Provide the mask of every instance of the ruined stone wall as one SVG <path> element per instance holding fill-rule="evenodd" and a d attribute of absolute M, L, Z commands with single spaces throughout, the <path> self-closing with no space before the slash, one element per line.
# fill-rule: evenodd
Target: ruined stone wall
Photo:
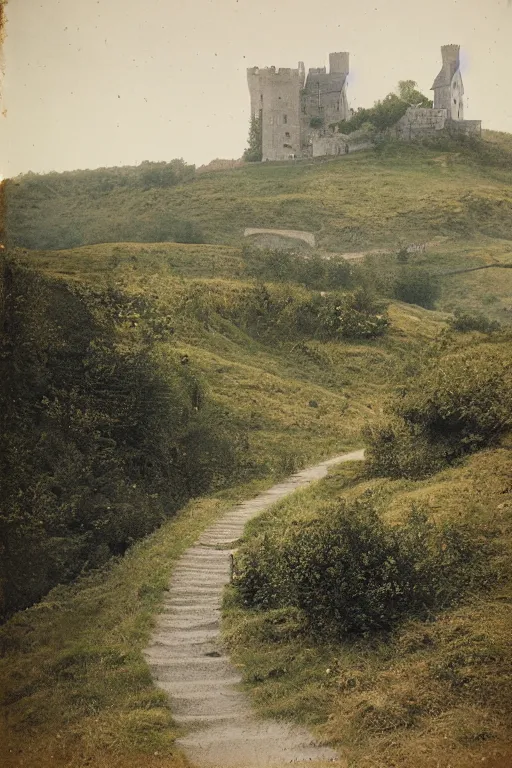
<path fill-rule="evenodd" d="M 460 70 L 457 70 L 452 79 L 451 84 L 450 101 L 449 116 L 454 120 L 464 120 L 464 89 Z"/>
<path fill-rule="evenodd" d="M 337 133 L 326 136 L 317 136 L 312 141 L 312 157 L 343 155 L 373 147 L 373 143 L 369 137 L 365 135 L 345 135 Z"/>
<path fill-rule="evenodd" d="M 447 109 L 409 108 L 405 114 L 391 130 L 391 134 L 397 138 L 408 141 L 423 136 L 434 136 L 444 129 L 448 118 L 447 117 Z"/>
<path fill-rule="evenodd" d="M 459 120 L 457 121 L 453 121 L 447 124 L 448 129 L 454 132 L 462 133 L 468 136 L 481 137 L 481 121 L 477 120 Z"/>
<path fill-rule="evenodd" d="M 246 228 L 244 232 L 244 237 L 249 238 L 250 244 L 257 244 L 264 247 L 288 247 L 297 246 L 298 242 L 313 248 L 315 247 L 315 237 L 313 233 L 305 231 L 258 228 Z M 269 243 L 274 245 L 270 246 Z"/>

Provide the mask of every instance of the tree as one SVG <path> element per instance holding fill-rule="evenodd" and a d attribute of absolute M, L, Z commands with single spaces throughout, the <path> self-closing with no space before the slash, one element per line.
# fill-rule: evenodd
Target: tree
<path fill-rule="evenodd" d="M 341 133 L 348 134 L 358 130 L 374 128 L 378 131 L 384 131 L 397 123 L 410 106 L 432 107 L 432 102 L 417 90 L 415 81 L 409 80 L 399 81 L 397 88 L 398 93 L 392 91 L 382 100 L 375 102 L 372 108 L 359 108 L 351 118 L 337 124 Z"/>
<path fill-rule="evenodd" d="M 262 132 L 261 119 L 252 114 L 251 118 L 248 142 L 248 146 L 244 153 L 243 158 L 248 162 L 260 162 L 262 159 Z"/>
<path fill-rule="evenodd" d="M 428 108 L 432 107 L 433 103 L 417 89 L 417 83 L 412 80 L 400 80 L 397 89 L 399 97 L 410 106 L 414 106 Z"/>
<path fill-rule="evenodd" d="M 394 285 L 394 295 L 396 299 L 407 303 L 419 305 L 428 309 L 432 309 L 440 294 L 440 287 L 436 278 L 426 271 L 412 267 L 403 267 L 398 275 Z"/>

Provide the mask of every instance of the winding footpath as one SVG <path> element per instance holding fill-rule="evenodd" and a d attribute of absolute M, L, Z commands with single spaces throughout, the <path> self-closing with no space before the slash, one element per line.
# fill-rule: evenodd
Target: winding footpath
<path fill-rule="evenodd" d="M 254 498 L 237 506 L 205 531 L 193 546 L 186 551 L 174 569 L 166 599 L 150 644 L 145 653 L 156 685 L 169 695 L 174 719 L 179 724 L 187 727 L 187 735 L 177 741 L 191 763 L 203 768 L 267 768 L 314 761 L 337 762 L 338 756 L 332 749 L 318 746 L 306 729 L 280 721 L 256 719 L 247 696 L 238 688 L 242 678 L 223 651 L 220 639 L 221 606 L 223 591 L 230 578 L 230 547 L 242 536 L 245 523 L 287 495 L 324 477 L 332 465 L 365 458 L 362 450 L 335 457 L 298 473 Z"/>

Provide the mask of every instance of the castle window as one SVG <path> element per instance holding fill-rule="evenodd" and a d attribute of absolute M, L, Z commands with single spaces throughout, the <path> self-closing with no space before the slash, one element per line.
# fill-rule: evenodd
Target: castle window
<path fill-rule="evenodd" d="M 288 115 L 287 117 L 286 113 L 284 116 L 283 114 L 283 123 L 286 124 L 287 124 Z"/>
<path fill-rule="evenodd" d="M 286 138 L 290 138 L 290 134 L 289 132 L 285 132 L 285 136 Z"/>
<path fill-rule="evenodd" d="M 283 148 L 287 148 L 291 149 L 293 147 L 290 144 L 286 143 L 284 143 L 283 146 Z"/>

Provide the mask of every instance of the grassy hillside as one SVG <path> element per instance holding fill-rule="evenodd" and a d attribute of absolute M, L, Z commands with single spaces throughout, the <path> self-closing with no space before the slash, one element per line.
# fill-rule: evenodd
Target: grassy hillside
<path fill-rule="evenodd" d="M 433 768 L 468 768 L 477 764 L 495 768 L 505 768 L 511 760 L 510 737 L 512 691 L 510 602 L 512 598 L 510 477 L 512 469 L 510 438 L 501 447 L 476 454 L 459 466 L 422 481 L 366 479 L 359 468 L 336 469 L 326 480 L 282 503 L 252 523 L 248 538 L 293 528 L 331 514 L 342 498 L 350 503 L 369 498 L 385 521 L 401 526 L 412 506 L 426 510 L 437 526 L 472 518 L 481 536 L 490 530 L 498 546 L 493 565 L 499 576 L 487 590 L 483 584 L 465 602 L 426 621 L 411 620 L 402 624 L 391 635 L 324 643 L 306 632 L 300 613 L 292 609 L 243 611 L 229 597 L 225 636 L 244 673 L 245 684 L 259 712 L 276 717 L 293 718 L 313 726 L 327 743 L 336 744 L 353 768 Z"/>
<path fill-rule="evenodd" d="M 512 261 L 512 137 L 487 133 L 485 143 L 444 141 L 424 146 L 388 144 L 379 150 L 337 159 L 291 164 L 262 164 L 199 174 L 184 165 L 26 176 L 7 183 L 7 231 L 11 242 L 33 250 L 16 249 L 14 254 L 30 286 L 0 294 L 5 322 L 2 391 L 6 398 L 11 465 L 23 467 L 24 494 L 9 486 L 13 506 L 0 514 L 0 524 L 13 527 L 20 509 L 38 511 L 36 533 L 48 532 L 57 552 L 47 586 L 82 573 L 72 585 L 57 587 L 36 604 L 13 616 L 0 631 L 2 708 L 0 735 L 8 766 L 130 767 L 185 768 L 184 758 L 172 746 L 178 733 L 163 697 L 154 690 L 142 653 L 175 560 L 200 531 L 234 502 L 311 461 L 361 444 L 361 430 L 379 421 L 389 392 L 415 381 L 423 368 L 445 351 L 482 344 L 482 335 L 449 333 L 450 312 L 458 306 L 506 323 L 511 317 L 512 269 L 494 269 L 450 275 L 455 270 Z M 324 739 L 341 744 L 357 768 L 432 767 L 506 766 L 506 719 L 509 715 L 506 606 L 509 601 L 509 561 L 492 557 L 504 576 L 496 588 L 437 615 L 434 623 L 411 618 L 389 638 L 325 644 L 311 639 L 293 610 L 248 613 L 232 606 L 228 634 L 234 651 L 247 667 L 247 681 L 261 710 L 317 724 Z M 370 479 L 344 470 L 271 513 L 254 527 L 285 523 L 291 530 L 328 514 L 341 496 L 374 500 L 381 518 L 400 525 L 413 503 L 423 506 L 438 522 L 470 519 L 502 543 L 509 543 L 509 444 L 506 440 L 426 480 Z M 312 230 L 321 250 L 283 281 L 277 256 L 266 254 L 266 265 L 242 246 L 243 228 L 258 226 Z M 392 300 L 394 283 L 403 269 L 438 275 L 441 290 L 436 312 Z M 72 521 L 72 540 L 98 543 L 104 521 L 114 522 L 118 510 L 124 526 L 112 533 L 112 550 L 77 565 L 68 542 L 67 517 Z M 349 267 L 334 255 L 330 279 L 318 266 L 321 252 L 380 251 Z M 163 491 L 170 470 L 177 490 L 168 501 L 150 492 L 154 475 Z M 396 252 L 407 243 L 428 244 L 401 265 Z M 32 581 L 40 585 L 35 569 L 51 562 L 44 551 L 37 561 L 30 559 Z M 161 522 L 161 529 L 133 546 L 128 545 Z M 178 238 L 206 243 L 161 242 Z M 165 458 L 180 458 L 169 471 Z M 136 432 L 142 417 L 144 443 Z M 142 531 L 148 510 L 154 515 Z"/>
<path fill-rule="evenodd" d="M 512 155 L 506 140 L 462 143 L 443 140 L 426 147 L 390 143 L 380 150 L 358 153 L 342 158 L 299 162 L 295 164 L 262 163 L 229 170 L 200 174 L 171 186 L 155 183 L 148 187 L 120 183 L 115 174 L 106 184 L 99 183 L 106 170 L 20 177 L 7 184 L 7 228 L 11 242 L 34 248 L 58 248 L 112 241 L 158 241 L 174 238 L 175 225 L 186 220 L 200 229 L 205 242 L 238 244 L 245 226 L 313 230 L 320 246 L 332 250 L 354 250 L 378 246 L 395 246 L 400 240 L 425 242 L 440 234 L 461 239 L 481 235 L 497 238 L 511 238 L 511 210 Z"/>
<path fill-rule="evenodd" d="M 239 258 L 233 250 L 205 245 L 200 251 L 189 246 L 118 246 L 108 253 L 100 248 L 84 248 L 67 254 L 47 253 L 18 254 L 25 265 L 37 265 L 42 280 L 55 288 L 51 317 L 67 325 L 72 316 L 59 312 L 61 292 L 90 299 L 96 317 L 113 316 L 116 347 L 126 350 L 151 340 L 151 360 L 165 378 L 176 362 L 193 378 L 201 382 L 203 394 L 214 413 L 220 414 L 224 427 L 243 437 L 239 455 L 244 459 L 231 480 L 238 486 L 188 504 L 156 533 L 132 547 L 122 559 L 111 559 L 100 569 L 85 571 L 73 586 L 58 586 L 37 604 L 11 617 L 0 633 L 4 657 L 0 667 L 0 686 L 4 693 L 1 722 L 3 747 L 8 766 L 32 766 L 37 754 L 38 765 L 101 766 L 184 766 L 184 761 L 172 745 L 178 733 L 162 696 L 154 690 L 141 654 L 175 559 L 203 528 L 238 498 L 247 498 L 276 478 L 316 459 L 359 444 L 361 427 L 378 414 L 382 398 L 445 328 L 445 315 L 406 305 L 392 305 L 389 310 L 390 327 L 384 336 L 369 340 L 323 339 L 299 329 L 292 317 L 282 312 L 275 327 L 253 324 L 246 313 L 256 284 L 233 278 L 231 259 Z M 307 307 L 314 298 L 313 293 L 297 286 L 269 286 L 270 296 L 285 295 L 289 306 Z M 188 256 L 203 253 L 207 276 L 212 256 L 230 277 L 197 276 L 197 260 Z M 79 304 L 72 304 L 76 332 L 80 329 Z M 40 312 L 40 325 L 44 336 L 46 319 Z"/>

